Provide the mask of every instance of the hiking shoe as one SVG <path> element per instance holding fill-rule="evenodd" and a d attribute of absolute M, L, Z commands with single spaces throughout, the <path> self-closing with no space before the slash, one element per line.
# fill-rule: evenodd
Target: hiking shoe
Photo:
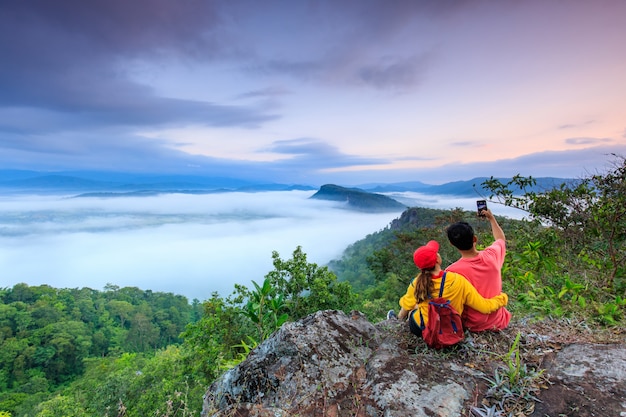
<path fill-rule="evenodd" d="M 394 310 L 392 309 L 393 310 L 389 310 L 387 314 L 387 319 L 397 319 L 397 316 Z"/>

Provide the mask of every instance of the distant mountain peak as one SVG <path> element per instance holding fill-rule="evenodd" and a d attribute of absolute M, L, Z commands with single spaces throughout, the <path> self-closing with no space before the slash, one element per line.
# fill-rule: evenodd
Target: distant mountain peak
<path fill-rule="evenodd" d="M 332 184 L 327 184 L 320 187 L 319 191 L 310 197 L 314 199 L 326 200 L 344 202 L 348 208 L 355 210 L 369 212 L 380 212 L 404 210 L 407 206 L 389 197 L 379 194 L 369 192 L 356 188 L 347 188 Z"/>

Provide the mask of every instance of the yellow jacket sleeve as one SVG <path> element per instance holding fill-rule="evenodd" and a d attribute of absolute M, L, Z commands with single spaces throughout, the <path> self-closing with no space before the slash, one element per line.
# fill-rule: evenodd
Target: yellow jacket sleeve
<path fill-rule="evenodd" d="M 463 282 L 464 290 L 464 300 L 463 304 L 468 306 L 484 314 L 488 314 L 493 312 L 502 307 L 507 305 L 508 301 L 508 295 L 504 293 L 499 294 L 492 298 L 489 299 L 483 298 L 468 280 L 460 275 L 456 278 Z M 463 309 L 457 310 L 460 314 Z"/>
<path fill-rule="evenodd" d="M 405 294 L 400 298 L 399 303 L 400 307 L 401 307 L 408 311 L 413 310 L 416 306 L 417 303 L 414 295 L 416 278 L 414 278 L 411 282 L 407 289 Z"/>

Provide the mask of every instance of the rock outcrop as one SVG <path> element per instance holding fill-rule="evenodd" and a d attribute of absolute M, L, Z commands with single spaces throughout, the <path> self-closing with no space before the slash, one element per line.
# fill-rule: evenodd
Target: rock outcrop
<path fill-rule="evenodd" d="M 422 341 L 410 334 L 404 323 L 392 319 L 373 325 L 359 312 L 320 311 L 296 322 L 288 323 L 250 353 L 247 359 L 215 381 L 205 395 L 202 417 L 248 416 L 252 417 L 309 416 L 504 416 L 626 416 L 626 350 L 623 344 L 572 344 L 563 346 L 546 336 L 533 333 L 522 334 L 514 327 L 498 333 L 470 334 L 461 345 L 446 351 L 436 351 L 426 348 Z M 514 387 L 508 387 L 498 396 L 498 377 L 512 371 L 501 362 L 516 343 L 524 346 L 526 363 L 515 368 L 520 384 L 533 383 L 533 387 L 520 387 L 520 396 L 510 395 Z"/>

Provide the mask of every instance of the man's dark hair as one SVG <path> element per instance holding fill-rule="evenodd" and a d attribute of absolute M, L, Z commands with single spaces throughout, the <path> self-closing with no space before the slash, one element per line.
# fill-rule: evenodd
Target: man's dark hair
<path fill-rule="evenodd" d="M 450 242 L 455 247 L 460 250 L 468 250 L 473 247 L 474 239 L 474 233 L 473 229 L 469 223 L 465 222 L 458 222 L 451 225 L 447 228 L 447 235 Z"/>

